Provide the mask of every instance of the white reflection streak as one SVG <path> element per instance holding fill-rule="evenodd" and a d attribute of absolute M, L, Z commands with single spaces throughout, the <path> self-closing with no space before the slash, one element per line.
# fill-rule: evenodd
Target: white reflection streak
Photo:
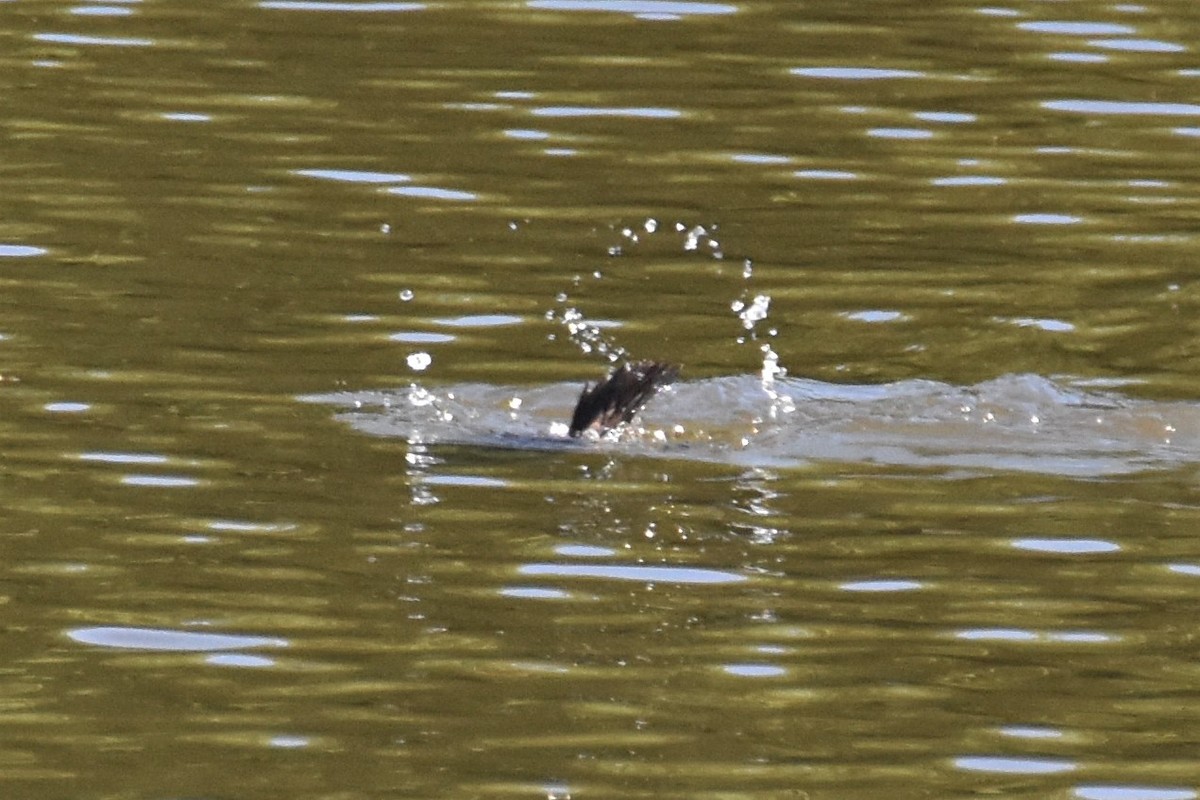
<path fill-rule="evenodd" d="M 423 479 L 432 467 L 439 463 L 439 459 L 429 454 L 429 448 L 419 440 L 419 435 L 415 434 L 410 439 L 408 445 L 408 451 L 405 456 L 407 467 L 405 473 L 409 480 L 410 491 L 413 505 L 417 507 L 438 504 L 442 499 L 432 490 L 435 485 Z"/>
<path fill-rule="evenodd" d="M 777 473 L 765 469 L 755 468 L 741 474 L 735 484 L 735 489 L 750 496 L 736 505 L 755 519 L 745 523 L 735 523 L 735 527 L 750 534 L 753 541 L 758 544 L 771 544 L 784 530 L 763 523 L 768 520 L 779 516 L 778 510 L 772 507 L 772 502 L 782 495 L 771 488 L 771 484 L 778 479 Z"/>

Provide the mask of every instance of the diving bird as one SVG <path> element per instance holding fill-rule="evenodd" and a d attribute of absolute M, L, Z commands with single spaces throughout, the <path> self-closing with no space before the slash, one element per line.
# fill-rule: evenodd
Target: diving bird
<path fill-rule="evenodd" d="M 585 383 L 574 411 L 569 429 L 570 437 L 579 437 L 583 431 L 591 429 L 601 433 L 631 419 L 650 399 L 660 388 L 673 382 L 678 378 L 680 366 L 651 360 L 624 364 L 615 370 L 604 380 L 593 386 Z"/>

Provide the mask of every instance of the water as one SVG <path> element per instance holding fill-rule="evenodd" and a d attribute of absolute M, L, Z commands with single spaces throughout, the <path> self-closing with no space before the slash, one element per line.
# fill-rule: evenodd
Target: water
<path fill-rule="evenodd" d="M 1 3 L 0 442 L 4 496 L 0 609 L 5 634 L 0 784 L 11 797 L 865 797 L 1005 795 L 1154 800 L 1195 798 L 1194 609 L 1200 600 L 1197 477 L 1196 84 L 1194 3 L 929 5 L 907 3 L 457 2 Z M 574 441 L 560 435 L 580 386 L 631 356 L 683 363 L 684 378 L 611 439 Z"/>
<path fill-rule="evenodd" d="M 536 388 L 466 384 L 428 389 L 416 383 L 403 390 L 347 392 L 301 398 L 307 401 L 353 408 L 338 416 L 360 431 L 421 444 L 454 444 L 551 450 L 588 448 L 611 455 L 702 460 L 736 466 L 798 468 L 817 462 L 867 463 L 915 468 L 940 468 L 955 474 L 1012 471 L 1095 477 L 1184 467 L 1200 460 L 1200 403 L 1147 401 L 1032 375 L 1010 375 L 965 388 L 920 379 L 879 385 L 842 385 L 802 379 L 744 376 L 677 383 L 661 393 L 636 423 L 611 432 L 600 442 L 582 444 L 567 438 L 565 424 L 579 388 L 571 384 Z"/>

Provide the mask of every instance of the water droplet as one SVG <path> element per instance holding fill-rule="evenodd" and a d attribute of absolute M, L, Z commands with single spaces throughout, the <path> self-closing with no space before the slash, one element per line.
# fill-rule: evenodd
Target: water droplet
<path fill-rule="evenodd" d="M 767 295 L 756 295 L 748 306 L 740 301 L 742 307 L 734 309 L 743 322 L 743 327 L 748 330 L 751 330 L 757 322 L 766 318 L 768 313 L 771 298 Z"/>
<path fill-rule="evenodd" d="M 422 352 L 415 352 L 406 357 L 406 361 L 411 370 L 418 371 L 422 371 L 428 368 L 432 362 L 432 358 L 428 353 Z"/>

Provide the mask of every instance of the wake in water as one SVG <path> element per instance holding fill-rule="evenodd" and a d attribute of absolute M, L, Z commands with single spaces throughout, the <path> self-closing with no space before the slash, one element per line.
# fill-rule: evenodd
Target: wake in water
<path fill-rule="evenodd" d="M 924 468 L 1021 471 L 1076 476 L 1103 476 L 1200 463 L 1200 403 L 1144 401 L 1088 386 L 1031 375 L 1010 375 L 966 388 L 920 379 L 881 385 L 843 385 L 788 378 L 765 381 L 758 375 L 679 382 L 665 390 L 632 424 L 621 426 L 592 443 L 568 438 L 566 420 L 579 386 L 563 383 L 539 388 L 470 384 L 443 387 L 435 392 L 416 385 L 395 391 L 346 392 L 302 398 L 343 407 L 338 417 L 364 433 L 429 444 L 443 443 L 544 450 L 593 449 L 633 456 L 698 460 L 752 466 L 797 467 L 817 461 L 854 462 Z"/>
<path fill-rule="evenodd" d="M 393 391 L 343 392 L 301 399 L 341 407 L 339 418 L 365 433 L 425 444 L 441 443 L 540 450 L 598 450 L 622 455 L 699 460 L 748 466 L 798 467 L 815 462 L 865 463 L 924 469 L 1009 470 L 1073 476 L 1105 476 L 1200 463 L 1200 403 L 1142 401 L 1117 393 L 1117 384 L 1102 385 L 1031 375 L 1010 375 L 967 387 L 914 379 L 882 385 L 843 385 L 789 378 L 770 342 L 778 332 L 767 324 L 771 297 L 751 290 L 752 263 L 741 263 L 742 291 L 729 307 L 739 320 L 737 342 L 760 353 L 760 374 L 677 382 L 630 421 L 658 386 L 674 379 L 674 368 L 636 361 L 607 334 L 612 322 L 589 321 L 564 291 L 546 317 L 565 327 L 568 339 L 585 355 L 634 364 L 633 370 L 616 370 L 617 382 L 579 391 L 578 383 L 537 388 L 480 384 L 427 387 L 417 384 Z M 672 227 L 683 251 L 718 260 L 725 259 L 712 227 L 677 224 Z M 621 229 L 622 245 L 608 249 L 617 258 L 651 236 L 664 234 L 655 220 L 647 220 L 639 227 Z M 413 352 L 406 360 L 413 371 L 424 371 L 433 360 L 427 352 Z M 572 436 L 592 426 L 607 430 L 597 439 L 582 442 Z"/>

